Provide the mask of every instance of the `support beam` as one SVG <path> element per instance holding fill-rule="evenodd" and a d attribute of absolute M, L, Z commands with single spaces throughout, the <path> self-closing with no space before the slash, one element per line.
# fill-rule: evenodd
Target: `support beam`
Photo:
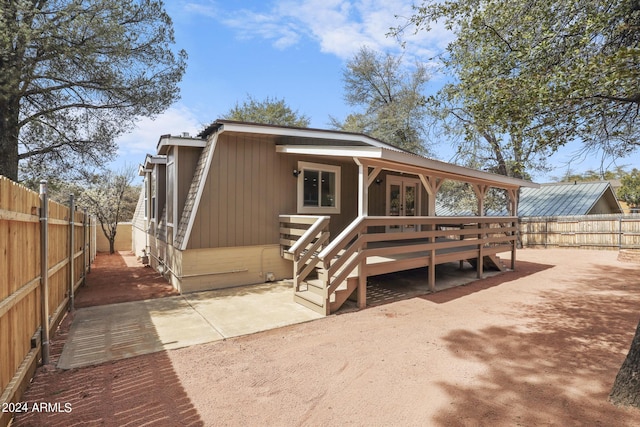
<path fill-rule="evenodd" d="M 519 189 L 509 189 L 508 191 L 509 203 L 508 209 L 509 213 L 509 215 L 513 216 L 517 216 L 518 212 L 518 199 L 519 199 L 518 195 Z"/>
<path fill-rule="evenodd" d="M 485 198 L 490 186 L 486 184 L 472 184 L 473 191 L 476 195 L 478 202 L 478 216 L 485 216 L 484 203 Z"/>
<path fill-rule="evenodd" d="M 382 167 L 378 167 L 380 166 L 376 167 L 369 173 L 367 183 L 369 187 L 371 185 L 382 170 Z"/>
<path fill-rule="evenodd" d="M 359 159 L 358 158 L 354 158 L 355 163 L 358 165 L 358 216 L 363 217 L 368 215 L 368 193 L 369 181 L 368 166 Z"/>
<path fill-rule="evenodd" d="M 428 201 L 427 211 L 427 216 L 436 216 L 436 197 L 437 193 L 445 180 L 434 176 L 429 176 L 422 174 L 418 174 L 419 177 L 429 196 Z"/>

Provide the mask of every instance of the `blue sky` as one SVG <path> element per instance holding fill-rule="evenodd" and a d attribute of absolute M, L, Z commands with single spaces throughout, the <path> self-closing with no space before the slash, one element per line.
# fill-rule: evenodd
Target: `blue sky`
<path fill-rule="evenodd" d="M 173 20 L 177 47 L 186 50 L 189 56 L 186 73 L 180 85 L 181 99 L 155 120 L 141 120 L 135 130 L 119 139 L 119 155 L 113 167 L 125 162 L 137 164 L 143 161 L 146 153 L 153 154 L 160 135 L 187 132 L 193 135 L 249 95 L 259 100 L 269 97 L 284 98 L 288 105 L 311 119 L 311 127 L 329 128 L 329 115 L 342 119 L 352 110 L 343 100 L 342 72 L 346 63 L 363 44 L 375 50 L 400 54 L 410 61 L 428 58 L 444 49 L 452 35 L 441 27 L 407 38 L 406 50 L 402 51 L 396 40 L 386 35 L 390 28 L 401 23 L 395 16 L 411 16 L 411 1 L 395 0 L 251 0 L 232 1 L 208 0 L 171 0 L 165 2 L 167 11 Z M 557 169 L 545 175 L 534 175 L 536 181 L 545 182 L 566 172 L 568 162 L 579 147 L 566 147 L 550 159 Z M 580 162 L 575 160 L 570 164 L 573 172 L 600 167 L 597 157 L 590 156 Z M 442 141 L 435 147 L 439 159 L 449 161 L 453 151 L 447 141 Z M 428 84 L 429 92 L 438 90 L 447 77 L 435 73 Z M 628 160 L 617 163 L 623 165 L 632 163 Z"/>

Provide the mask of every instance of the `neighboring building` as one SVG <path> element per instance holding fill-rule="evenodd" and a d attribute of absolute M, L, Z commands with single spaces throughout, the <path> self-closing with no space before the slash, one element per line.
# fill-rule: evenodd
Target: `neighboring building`
<path fill-rule="evenodd" d="M 163 272 L 178 291 L 189 292 L 258 283 L 293 277 L 297 300 L 326 313 L 335 310 L 357 287 L 359 307 L 366 302 L 366 276 L 429 265 L 429 285 L 435 290 L 435 264 L 457 260 L 492 257 L 500 251 L 513 249 L 512 266 L 515 266 L 515 226 L 513 217 L 496 220 L 465 218 L 435 219 L 435 196 L 445 178 L 469 183 L 478 195 L 480 213 L 485 194 L 490 187 L 505 189 L 509 195 L 509 211 L 514 213 L 519 187 L 537 185 L 525 181 L 470 169 L 411 154 L 364 135 L 337 131 L 296 128 L 218 120 L 196 137 L 166 135 L 160 138 L 156 155 L 148 155 L 140 169 L 145 182 L 133 223 L 134 252 L 138 255 L 148 254 L 151 266 Z M 466 228 L 471 222 L 479 229 L 511 222 L 512 226 L 495 230 L 494 238 L 481 239 Z M 455 239 L 442 243 L 442 224 Z M 318 292 L 311 292 L 315 282 L 320 282 Z M 484 263 L 476 263 L 481 277 Z M 317 274 L 317 280 L 306 279 Z"/>
<path fill-rule="evenodd" d="M 585 182 L 542 184 L 539 188 L 522 188 L 520 195 L 518 217 L 546 217 L 609 214 L 615 214 L 623 212 L 614 192 L 609 182 Z"/>

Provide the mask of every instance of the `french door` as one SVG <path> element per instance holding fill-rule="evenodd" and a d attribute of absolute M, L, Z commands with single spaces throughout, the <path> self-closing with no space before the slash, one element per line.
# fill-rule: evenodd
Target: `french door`
<path fill-rule="evenodd" d="M 387 185 L 386 216 L 420 216 L 420 192 L 421 184 L 419 180 L 410 178 L 391 176 L 387 175 Z M 397 225 L 387 226 L 387 232 L 411 232 L 419 230 L 419 226 L 414 224 L 401 226 Z"/>

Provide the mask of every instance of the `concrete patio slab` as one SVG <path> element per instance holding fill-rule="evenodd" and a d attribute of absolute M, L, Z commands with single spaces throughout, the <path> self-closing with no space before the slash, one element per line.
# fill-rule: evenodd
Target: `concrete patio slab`
<path fill-rule="evenodd" d="M 263 331 L 322 318 L 323 316 L 293 301 L 292 283 L 286 281 L 278 282 L 201 292 L 172 297 L 83 308 L 76 311 L 67 342 L 58 363 L 59 368 L 68 369 L 97 364 L 160 351 L 185 347 Z M 368 305 L 373 306 L 430 293 L 425 280 L 426 274 L 421 268 L 411 271 L 369 278 Z M 468 283 L 477 280 L 475 269 L 458 270 L 458 263 L 439 265 L 436 271 L 439 290 Z M 344 305 L 343 313 L 355 309 L 355 302 Z M 499 272 L 485 272 L 486 278 Z"/>
<path fill-rule="evenodd" d="M 239 336 L 276 328 L 292 324 L 305 322 L 323 317 L 323 316 L 293 301 L 292 283 L 284 282 L 279 282 L 252 286 L 213 291 L 208 291 L 184 295 L 187 301 L 210 322 L 214 325 L 217 331 L 225 338 Z"/>
<path fill-rule="evenodd" d="M 192 309 L 182 297 L 171 297 L 158 299 L 114 304 L 84 308 L 77 310 L 69 333 L 69 337 L 58 362 L 58 368 L 68 369 L 97 364 L 112 360 L 117 360 L 149 353 L 219 340 L 223 338 L 205 319 Z"/>
<path fill-rule="evenodd" d="M 316 319 L 323 316 L 293 302 L 291 284 L 284 282 L 279 282 L 156 299 L 83 308 L 76 311 L 68 338 L 57 366 L 63 370 L 92 365 L 160 351 L 179 348 L 257 332 Z"/>

